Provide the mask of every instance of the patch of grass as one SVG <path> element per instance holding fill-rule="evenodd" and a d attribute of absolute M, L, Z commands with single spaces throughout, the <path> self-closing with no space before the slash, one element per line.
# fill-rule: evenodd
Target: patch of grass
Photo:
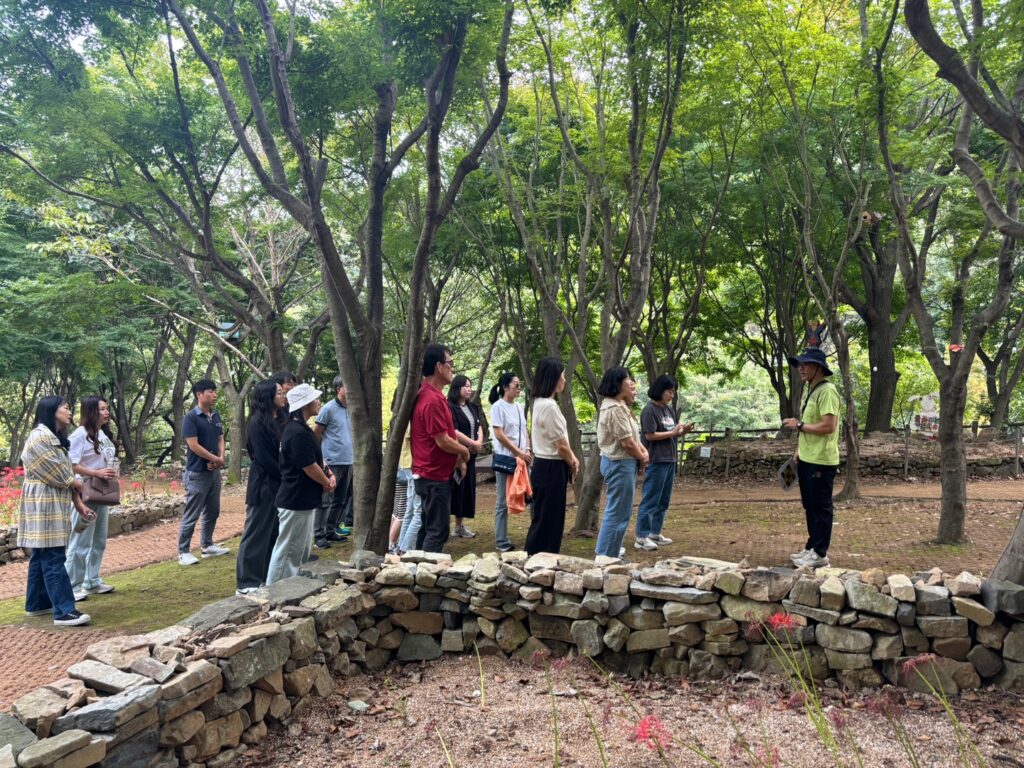
<path fill-rule="evenodd" d="M 104 580 L 116 587 L 116 591 L 106 595 L 91 596 L 88 600 L 78 604 L 78 608 L 92 617 L 91 628 L 127 633 L 146 632 L 171 625 L 212 602 L 233 595 L 235 588 L 235 560 L 239 539 L 230 540 L 231 555 L 200 560 L 195 566 L 181 567 L 175 559 L 111 575 L 103 574 Z M 0 624 L 24 624 L 31 627 L 45 628 L 53 626 L 48 616 L 30 618 L 24 615 L 24 596 L 0 601 Z"/>

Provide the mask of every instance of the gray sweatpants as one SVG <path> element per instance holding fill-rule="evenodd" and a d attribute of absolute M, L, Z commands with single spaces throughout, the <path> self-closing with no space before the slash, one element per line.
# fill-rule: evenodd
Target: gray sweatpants
<path fill-rule="evenodd" d="M 220 470 L 208 472 L 191 472 L 187 470 L 183 473 L 183 486 L 186 494 L 185 507 L 180 522 L 178 542 L 179 555 L 190 551 L 193 532 L 201 515 L 203 519 L 200 536 L 200 546 L 205 549 L 213 544 L 214 529 L 220 513 L 221 476 Z"/>

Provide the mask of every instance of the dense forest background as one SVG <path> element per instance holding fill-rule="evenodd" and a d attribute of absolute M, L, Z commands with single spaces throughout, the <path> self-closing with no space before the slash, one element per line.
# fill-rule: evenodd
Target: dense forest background
<path fill-rule="evenodd" d="M 529 379 L 539 357 L 557 353 L 572 372 L 572 396 L 561 403 L 577 445 L 593 414 L 602 369 L 625 361 L 643 384 L 663 372 L 680 378 L 683 416 L 705 429 L 772 427 L 799 409 L 799 382 L 784 357 L 822 330 L 846 408 L 847 492 L 856 494 L 857 435 L 906 426 L 921 395 L 939 392 L 943 476 L 942 542 L 961 538 L 965 514 L 962 424 L 976 418 L 997 432 L 1022 419 L 1024 297 L 1020 290 L 1020 167 L 1024 157 L 1024 29 L 1021 3 L 889 1 L 495 0 L 133 0 L 0 0 L 0 451 L 16 462 L 39 396 L 107 395 L 128 462 L 174 461 L 182 451 L 177 431 L 194 379 L 218 379 L 235 477 L 242 467 L 247 398 L 255 382 L 284 367 L 322 387 L 340 370 L 346 381 L 355 430 L 357 532 L 361 542 L 379 546 L 386 536 L 399 443 L 386 437 L 406 430 L 426 340 L 443 340 L 479 391 L 508 369 Z M 577 528 L 593 527 L 601 481 L 593 460 L 577 482 Z"/>

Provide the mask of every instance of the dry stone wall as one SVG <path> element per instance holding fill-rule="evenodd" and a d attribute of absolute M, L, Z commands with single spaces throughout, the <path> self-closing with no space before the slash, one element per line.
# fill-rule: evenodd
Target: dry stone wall
<path fill-rule="evenodd" d="M 357 552 L 350 564 L 315 562 L 303 574 L 261 590 L 256 597 L 234 597 L 212 604 L 175 626 L 147 634 L 118 637 L 94 644 L 65 677 L 17 699 L 10 715 L 0 715 L 0 768 L 224 766 L 264 738 L 270 728 L 301 716 L 317 698 L 334 692 L 334 678 L 378 671 L 393 662 L 418 662 L 472 650 L 536 664 L 550 655 L 588 654 L 610 669 L 634 676 L 650 673 L 726 680 L 742 670 L 764 671 L 776 665 L 780 648 L 790 650 L 819 681 L 831 677 L 852 688 L 890 683 L 926 690 L 919 672 L 949 694 L 989 684 L 1024 692 L 1024 588 L 962 574 L 948 577 L 937 570 L 913 575 L 758 567 L 687 557 L 639 569 L 612 558 L 585 559 L 549 554 L 469 555 L 454 563 L 446 556 L 413 551 L 400 558 Z M 930 653 L 912 671 L 904 671 L 903 661 Z"/>
<path fill-rule="evenodd" d="M 182 496 L 172 497 L 157 497 L 130 504 L 119 505 L 111 510 L 108 520 L 108 535 L 113 536 L 130 532 L 168 517 L 180 516 L 184 509 L 184 500 Z M 24 556 L 23 551 L 16 545 L 18 526 L 0 527 L 0 566 Z"/>

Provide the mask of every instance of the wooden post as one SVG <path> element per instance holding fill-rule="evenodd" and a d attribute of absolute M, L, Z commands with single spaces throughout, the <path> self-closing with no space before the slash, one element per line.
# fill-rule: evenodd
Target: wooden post
<path fill-rule="evenodd" d="M 971 426 L 972 436 L 977 439 L 979 430 L 979 423 L 976 419 L 971 422 Z"/>
<path fill-rule="evenodd" d="M 1019 479 L 1021 474 L 1021 428 L 1019 425 L 1015 430 L 1015 471 L 1014 475 L 1015 479 Z"/>
<path fill-rule="evenodd" d="M 904 478 L 906 481 L 909 477 L 909 453 L 910 435 L 911 433 L 909 424 L 907 424 L 904 429 L 904 452 L 905 456 L 904 463 Z"/>
<path fill-rule="evenodd" d="M 727 482 L 729 478 L 731 458 L 731 446 L 733 435 L 733 431 L 731 427 L 727 427 L 725 432 L 726 442 L 725 473 L 725 479 Z"/>

